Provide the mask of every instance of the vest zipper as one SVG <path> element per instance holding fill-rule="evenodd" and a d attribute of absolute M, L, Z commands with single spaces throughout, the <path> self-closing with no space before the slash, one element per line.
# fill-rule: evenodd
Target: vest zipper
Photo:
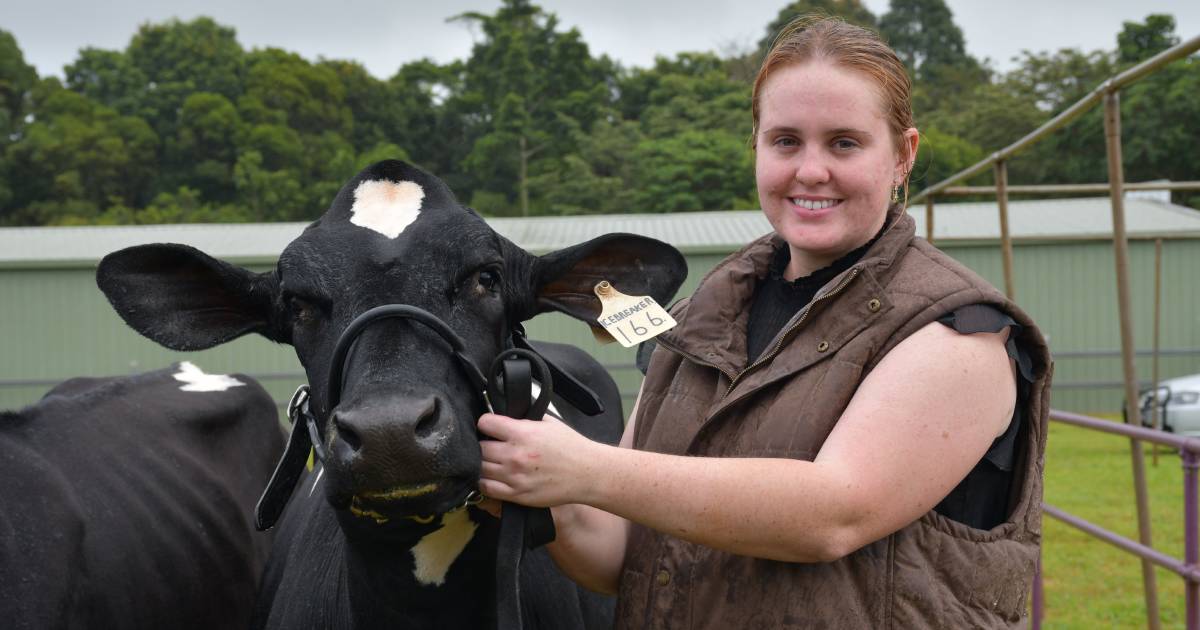
<path fill-rule="evenodd" d="M 860 268 L 854 268 L 839 284 L 830 291 L 814 298 L 801 312 L 797 320 L 782 333 L 770 351 L 762 355 L 752 364 L 736 375 L 732 377 L 729 385 L 721 398 L 722 402 L 726 398 L 735 386 L 740 378 L 771 359 L 778 353 L 789 336 L 805 322 L 809 313 L 814 305 L 823 300 L 833 297 L 842 291 L 859 273 Z"/>
<path fill-rule="evenodd" d="M 656 339 L 656 343 L 672 351 L 697 364 L 713 368 L 721 372 L 727 377 L 732 379 L 735 375 L 731 372 L 707 361 L 705 361 L 696 356 L 660 339 Z"/>

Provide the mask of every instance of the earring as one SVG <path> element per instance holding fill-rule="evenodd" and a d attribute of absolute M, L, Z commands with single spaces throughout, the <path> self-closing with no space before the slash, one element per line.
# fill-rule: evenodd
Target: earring
<path fill-rule="evenodd" d="M 893 185 L 891 193 L 891 203 L 895 204 L 900 201 L 900 185 Z"/>

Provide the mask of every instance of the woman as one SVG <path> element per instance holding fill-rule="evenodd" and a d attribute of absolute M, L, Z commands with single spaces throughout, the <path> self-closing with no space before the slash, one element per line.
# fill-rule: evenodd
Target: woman
<path fill-rule="evenodd" d="M 485 414 L 478 428 L 498 440 L 484 443 L 481 489 L 488 497 L 552 508 L 560 538 L 549 548 L 562 569 L 586 587 L 618 594 L 618 627 L 829 627 L 833 628 L 1008 627 L 1021 623 L 1040 538 L 1040 498 L 1050 362 L 1034 323 L 992 286 L 920 239 L 901 202 L 919 142 L 912 120 L 907 74 L 897 56 L 871 32 L 831 19 L 795 21 L 777 40 L 755 80 L 752 109 L 758 195 L 774 231 L 720 263 L 672 313 L 680 325 L 660 337 L 620 449 L 589 442 L 558 421 L 527 423 Z"/>

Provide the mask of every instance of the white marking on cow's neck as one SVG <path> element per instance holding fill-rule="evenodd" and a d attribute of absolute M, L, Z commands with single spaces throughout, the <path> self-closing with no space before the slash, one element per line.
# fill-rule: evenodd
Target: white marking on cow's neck
<path fill-rule="evenodd" d="M 310 489 L 309 497 L 311 497 L 320 480 L 322 475 L 323 475 L 324 469 L 323 465 L 322 465 L 316 476 L 312 485 Z"/>
<path fill-rule="evenodd" d="M 443 514 L 441 528 L 423 537 L 411 550 L 414 560 L 414 576 L 420 584 L 438 586 L 444 584 L 446 576 L 455 559 L 460 555 L 472 538 L 477 528 L 477 524 L 471 521 L 465 509 Z"/>
<path fill-rule="evenodd" d="M 421 186 L 411 181 L 395 182 L 384 180 L 362 181 L 353 192 L 355 200 L 351 210 L 351 223 L 370 229 L 393 239 L 397 237 L 411 224 L 417 219 L 425 194 Z"/>
<path fill-rule="evenodd" d="M 206 374 L 200 368 L 188 361 L 179 363 L 179 372 L 173 375 L 176 380 L 185 383 L 179 390 L 191 392 L 204 392 L 225 391 L 233 387 L 244 386 L 245 384 L 230 376 L 218 374 Z"/>

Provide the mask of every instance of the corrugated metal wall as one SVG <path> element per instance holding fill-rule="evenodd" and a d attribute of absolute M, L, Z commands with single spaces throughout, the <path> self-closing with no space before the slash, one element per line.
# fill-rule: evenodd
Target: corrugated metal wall
<path fill-rule="evenodd" d="M 95 285 L 93 268 L 31 269 L 7 268 L 0 273 L 0 381 L 57 381 L 77 375 L 108 375 L 155 369 L 179 360 L 190 360 L 211 372 L 242 372 L 259 376 L 279 400 L 285 400 L 300 381 L 300 368 L 290 347 L 277 345 L 253 335 L 214 349 L 195 353 L 173 353 L 135 334 L 119 320 Z M 1112 244 L 1099 242 L 1017 245 L 1015 260 L 1017 301 L 1043 326 L 1057 355 L 1054 406 L 1075 411 L 1115 412 L 1122 398 L 1120 386 L 1098 389 L 1079 387 L 1091 383 L 1120 383 L 1120 356 L 1072 358 L 1072 352 L 1120 350 Z M 1194 274 L 1200 260 L 1200 239 L 1164 242 L 1162 349 L 1200 349 L 1200 292 Z M 541 315 L 528 325 L 532 337 L 578 344 L 610 366 L 627 399 L 626 412 L 641 379 L 633 366 L 634 353 L 615 344 L 599 346 L 583 324 L 563 315 Z M 1152 341 L 1153 243 L 1148 241 L 1131 242 L 1131 276 L 1133 280 L 1138 350 L 1150 351 Z M 945 250 L 999 286 L 1003 285 L 999 250 L 996 246 L 949 247 Z M 50 387 L 42 383 L 19 387 L 0 385 L 0 408 L 16 408 L 33 402 Z M 1200 372 L 1200 353 L 1164 356 L 1160 364 L 1163 377 Z M 690 277 L 679 295 L 687 295 L 722 256 L 713 254 L 689 255 Z M 1138 360 L 1139 378 L 1150 379 L 1149 356 Z"/>
<path fill-rule="evenodd" d="M 1046 334 L 1056 358 L 1053 404 L 1060 409 L 1118 413 L 1123 397 L 1121 386 L 1120 334 L 1116 293 L 1115 267 L 1112 244 L 1104 242 L 1017 245 L 1014 249 L 1015 299 L 1033 317 Z M 1200 290 L 1195 279 L 1200 257 L 1200 240 L 1165 240 L 1163 244 L 1160 348 L 1175 351 L 1200 349 Z M 1147 382 L 1151 379 L 1151 350 L 1153 346 L 1154 241 L 1130 241 L 1130 274 L 1138 379 Z M 1003 287 L 1002 263 L 998 247 L 946 247 L 947 252 L 997 285 Z M 1163 355 L 1160 359 L 1161 378 L 1200 372 L 1200 353 Z M 1110 356 L 1074 356 L 1084 352 L 1108 351 Z M 1110 383 L 1105 389 L 1083 387 L 1095 383 Z"/>
<path fill-rule="evenodd" d="M 137 334 L 120 320 L 95 284 L 93 268 L 59 268 L 55 269 L 0 269 L 0 364 L 0 381 L 59 381 L 72 376 L 101 376 L 153 370 L 181 360 L 192 361 L 211 374 L 237 372 L 257 374 L 297 373 L 301 369 L 290 346 L 280 346 L 255 335 L 245 337 L 211 350 L 183 353 L 170 351 Z M 33 403 L 48 389 L 49 385 L 37 384 L 21 387 L 0 386 L 0 408 L 10 409 Z M 265 379 L 264 383 L 276 398 L 286 400 L 301 380 L 292 375 L 285 380 Z"/>

